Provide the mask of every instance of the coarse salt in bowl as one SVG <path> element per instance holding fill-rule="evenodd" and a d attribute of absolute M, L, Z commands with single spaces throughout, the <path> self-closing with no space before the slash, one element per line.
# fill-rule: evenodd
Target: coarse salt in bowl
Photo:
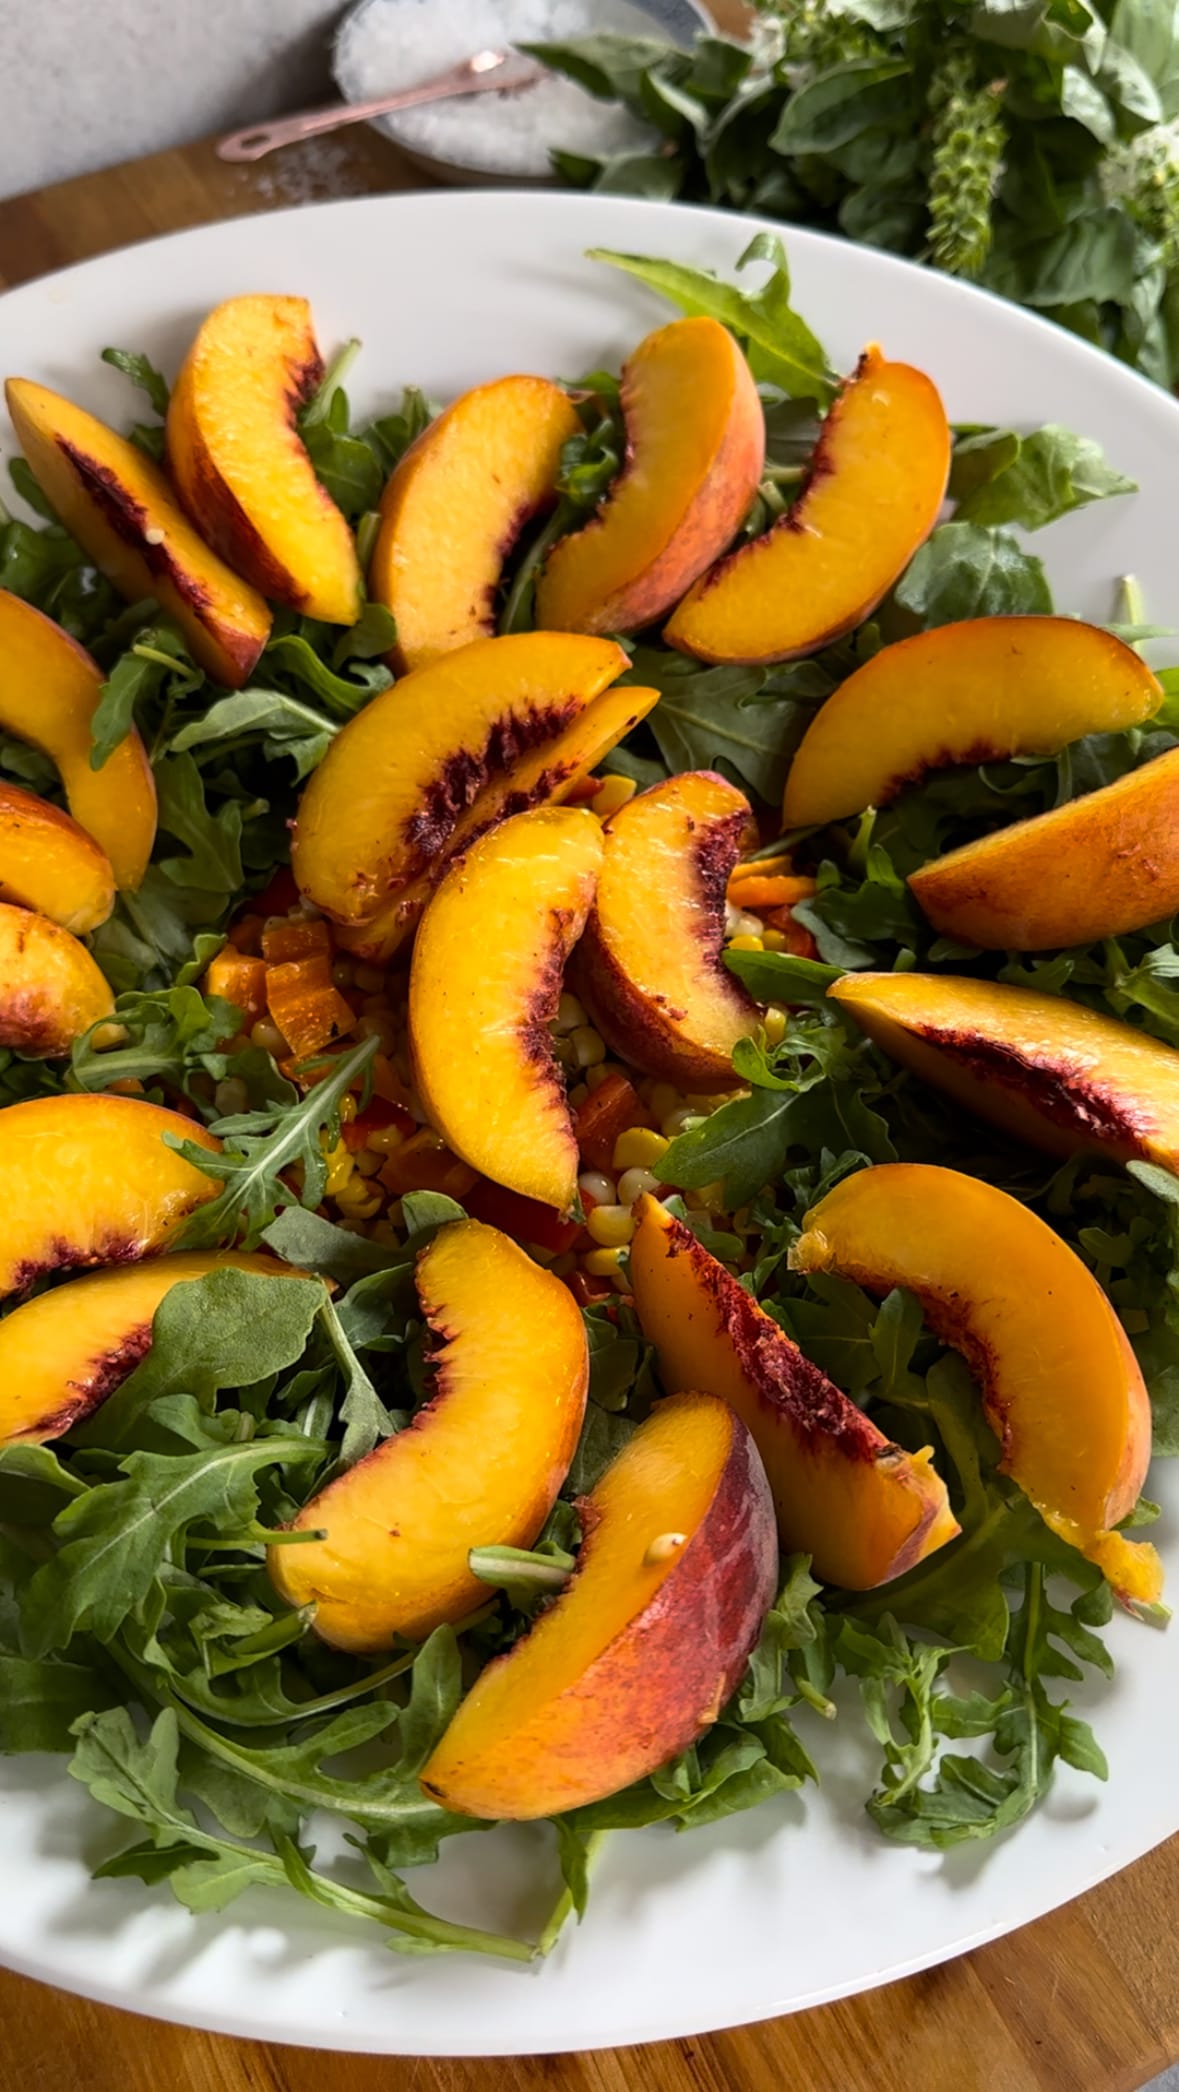
<path fill-rule="evenodd" d="M 335 76 L 345 98 L 354 102 L 420 83 L 483 50 L 533 42 L 564 42 L 603 32 L 639 37 L 660 36 L 689 44 L 694 29 L 708 26 L 693 0 L 521 0 L 364 0 L 342 23 L 335 48 Z M 656 134 L 623 109 L 596 99 L 572 82 L 556 75 L 516 94 L 488 94 L 430 104 L 378 120 L 378 127 L 405 149 L 440 165 L 481 175 L 540 181 L 551 175 L 551 149 L 594 156 L 653 149 Z"/>

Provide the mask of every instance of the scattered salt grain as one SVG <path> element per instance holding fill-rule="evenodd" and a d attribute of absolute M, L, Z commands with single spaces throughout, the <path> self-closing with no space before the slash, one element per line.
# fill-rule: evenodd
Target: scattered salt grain
<path fill-rule="evenodd" d="M 482 50 L 543 41 L 565 42 L 592 33 L 612 32 L 649 37 L 661 33 L 649 14 L 626 0 L 366 0 L 343 24 L 336 44 L 335 73 L 345 98 L 357 101 L 418 83 Z M 380 120 L 379 127 L 400 144 L 431 159 L 479 173 L 543 179 L 551 174 L 551 148 L 594 156 L 654 148 L 655 135 L 624 110 L 597 100 L 570 81 L 554 76 L 516 94 L 493 94 L 440 102 Z"/>

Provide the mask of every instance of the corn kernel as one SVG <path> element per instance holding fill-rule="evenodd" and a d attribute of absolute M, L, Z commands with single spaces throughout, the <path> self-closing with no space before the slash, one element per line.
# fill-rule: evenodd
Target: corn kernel
<path fill-rule="evenodd" d="M 599 789 L 591 803 L 593 812 L 603 820 L 608 819 L 633 797 L 637 789 L 635 780 L 617 773 L 610 773 L 603 778 Z"/>
<path fill-rule="evenodd" d="M 594 1205 L 587 1217 L 586 1226 L 591 1238 L 601 1246 L 614 1248 L 626 1245 L 633 1237 L 635 1230 L 635 1220 L 628 1206 L 621 1204 Z"/>
<path fill-rule="evenodd" d="M 765 951 L 778 952 L 785 950 L 787 945 L 787 939 L 783 931 L 766 928 L 762 933 L 762 941 Z"/>
<path fill-rule="evenodd" d="M 627 1169 L 620 1177 L 618 1184 L 618 1199 L 621 1207 L 630 1208 L 643 1195 L 657 1190 L 661 1180 L 651 1170 L 641 1167 Z"/>
<path fill-rule="evenodd" d="M 740 934 L 729 940 L 727 948 L 733 951 L 761 951 L 765 949 L 763 939 L 760 935 Z"/>
<path fill-rule="evenodd" d="M 568 1251 L 555 1259 L 550 1268 L 554 1276 L 564 1278 L 573 1272 L 577 1267 L 578 1260 L 575 1252 Z"/>
<path fill-rule="evenodd" d="M 669 1142 L 674 1139 L 700 1120 L 703 1115 L 694 1106 L 685 1103 L 679 1106 L 662 1120 L 660 1130 Z"/>
<path fill-rule="evenodd" d="M 363 1178 L 370 1178 L 377 1175 L 383 1164 L 383 1157 L 367 1146 L 354 1155 L 355 1167 Z"/>
<path fill-rule="evenodd" d="M 614 1180 L 603 1172 L 597 1171 L 585 1171 L 578 1176 L 578 1190 L 596 1205 L 611 1205 L 617 1203 L 617 1192 Z"/>
<path fill-rule="evenodd" d="M 590 1276 L 612 1279 L 621 1269 L 626 1251 L 620 1247 L 600 1247 L 586 1254 L 582 1260 L 583 1269 Z"/>
<path fill-rule="evenodd" d="M 339 1200 L 354 1172 L 354 1158 L 341 1141 L 336 1147 L 326 1154 L 327 1174 L 325 1186 L 326 1195 Z"/>
<path fill-rule="evenodd" d="M 228 1077 L 217 1083 L 214 1095 L 214 1100 L 218 1116 L 227 1117 L 244 1112 L 248 1108 L 249 1095 L 246 1083 L 238 1077 Z"/>
<path fill-rule="evenodd" d="M 597 1031 L 588 1026 L 578 1026 L 569 1036 L 577 1066 L 585 1070 L 605 1061 L 607 1052 L 605 1043 Z"/>
<path fill-rule="evenodd" d="M 356 1097 L 347 1092 L 339 1102 L 338 1109 L 339 1117 L 342 1123 L 348 1123 L 356 1117 L 358 1107 Z"/>
<path fill-rule="evenodd" d="M 592 1092 L 601 1086 L 611 1076 L 625 1073 L 616 1062 L 602 1061 L 586 1070 L 585 1078 L 589 1089 Z"/>
<path fill-rule="evenodd" d="M 763 927 L 761 918 L 749 911 L 736 907 L 731 903 L 726 903 L 725 912 L 725 935 L 728 940 L 741 935 L 760 935 Z"/>
<path fill-rule="evenodd" d="M 643 1559 L 645 1566 L 656 1566 L 670 1559 L 680 1551 L 685 1544 L 687 1536 L 681 1532 L 668 1532 L 657 1536 L 647 1547 Z"/>
<path fill-rule="evenodd" d="M 581 1082 L 571 1087 L 567 1094 L 567 1101 L 572 1109 L 577 1110 L 587 1101 L 591 1090 L 586 1082 Z"/>
<path fill-rule="evenodd" d="M 668 1142 L 660 1133 L 645 1127 L 635 1127 L 624 1130 L 615 1142 L 612 1158 L 614 1169 L 651 1168 L 667 1150 Z"/>
<path fill-rule="evenodd" d="M 383 1201 L 380 1187 L 368 1185 L 358 1173 L 353 1173 L 345 1184 L 333 1194 L 337 1203 L 349 1218 L 365 1220 L 375 1217 L 380 1210 Z"/>
<path fill-rule="evenodd" d="M 657 1082 L 651 1086 L 647 1100 L 652 1114 L 660 1122 L 684 1102 L 683 1093 L 667 1082 Z"/>
<path fill-rule="evenodd" d="M 261 1018 L 253 1026 L 250 1033 L 251 1043 L 272 1055 L 275 1059 L 288 1056 L 287 1042 L 278 1028 L 270 1018 Z"/>
<path fill-rule="evenodd" d="M 400 1247 L 401 1239 L 396 1229 L 387 1218 L 381 1218 L 373 1223 L 369 1231 L 370 1238 L 383 1246 L 392 1247 Z"/>
<path fill-rule="evenodd" d="M 785 1035 L 787 1024 L 786 1012 L 778 1005 L 770 1005 L 765 1012 L 763 1023 L 767 1044 L 772 1047 L 777 1046 Z"/>
<path fill-rule="evenodd" d="M 374 994 L 380 991 L 387 991 L 388 982 L 384 970 L 365 963 L 357 963 L 354 970 L 355 985 L 364 994 Z"/>
<path fill-rule="evenodd" d="M 560 997 L 553 1027 L 558 1034 L 570 1033 L 587 1024 L 587 1015 L 580 1001 L 570 993 L 564 991 Z"/>
<path fill-rule="evenodd" d="M 353 962 L 345 958 L 337 958 L 332 965 L 331 974 L 332 984 L 342 991 L 352 986 L 354 982 L 354 967 Z"/>
<path fill-rule="evenodd" d="M 396 1039 L 396 1030 L 392 1017 L 388 1016 L 365 1016 L 361 1018 L 356 1028 L 358 1038 L 377 1038 L 386 1053 L 391 1053 Z"/>

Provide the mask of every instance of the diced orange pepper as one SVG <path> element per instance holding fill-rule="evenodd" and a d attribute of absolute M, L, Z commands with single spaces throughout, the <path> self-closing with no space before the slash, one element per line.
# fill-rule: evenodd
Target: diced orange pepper
<path fill-rule="evenodd" d="M 252 912 L 238 917 L 229 927 L 227 933 L 228 942 L 239 951 L 255 956 L 260 952 L 263 918 Z"/>
<path fill-rule="evenodd" d="M 353 1031 L 356 1019 L 331 980 L 331 962 L 326 954 L 322 953 L 268 967 L 266 977 L 267 999 L 270 1016 L 284 1037 L 294 1058 L 299 1061 Z"/>
<path fill-rule="evenodd" d="M 574 1115 L 574 1129 L 582 1159 L 593 1169 L 612 1171 L 614 1146 L 620 1134 L 635 1126 L 651 1126 L 653 1122 L 632 1084 L 621 1073 L 611 1073 L 589 1096 Z"/>
<path fill-rule="evenodd" d="M 333 948 L 331 935 L 327 922 L 320 920 L 292 918 L 273 924 L 263 930 L 261 941 L 263 955 L 268 965 L 279 965 L 314 955 L 331 955 Z"/>
<path fill-rule="evenodd" d="M 203 991 L 206 995 L 223 998 L 242 1011 L 251 1023 L 263 1017 L 267 1007 L 266 966 L 261 958 L 247 955 L 228 943 L 210 962 L 203 980 Z"/>
<path fill-rule="evenodd" d="M 399 1104 L 375 1095 L 366 1107 L 351 1120 L 344 1123 L 342 1133 L 345 1145 L 354 1154 L 366 1146 L 371 1133 L 394 1126 L 408 1137 L 416 1132 L 417 1126 L 410 1113 Z"/>
<path fill-rule="evenodd" d="M 437 1191 L 461 1201 L 476 1183 L 478 1173 L 460 1160 L 437 1135 L 423 1128 L 393 1151 L 378 1174 L 381 1182 L 396 1198 L 415 1191 Z"/>
<path fill-rule="evenodd" d="M 743 861 L 734 866 L 728 881 L 730 895 L 733 888 L 751 879 L 782 874 L 790 874 L 793 868 L 791 857 L 787 852 L 759 859 Z"/>
<path fill-rule="evenodd" d="M 760 912 L 766 908 L 788 907 L 814 893 L 816 886 L 814 880 L 803 876 L 775 874 L 767 877 L 749 877 L 735 886 L 730 882 L 728 897 L 734 906 Z"/>
<path fill-rule="evenodd" d="M 784 950 L 791 955 L 809 958 L 818 958 L 818 947 L 809 930 L 802 924 L 796 921 L 790 908 L 783 908 L 770 910 L 765 917 L 767 926 L 780 932 L 786 939 Z"/>

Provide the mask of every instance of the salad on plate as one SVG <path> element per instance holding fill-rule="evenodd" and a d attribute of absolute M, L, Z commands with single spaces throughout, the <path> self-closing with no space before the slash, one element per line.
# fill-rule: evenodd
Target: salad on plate
<path fill-rule="evenodd" d="M 932 379 L 872 342 L 842 376 L 793 304 L 781 242 L 761 233 L 742 261 L 767 265 L 760 290 L 675 263 L 601 252 L 679 309 L 613 372 L 497 375 L 441 408 L 418 391 L 360 428 L 347 405 L 351 343 L 325 369 L 304 298 L 234 296 L 204 320 L 172 384 L 133 348 L 105 352 L 147 396 L 126 434 L 27 375 L 7 380 L 17 512 L 0 511 L 0 1748 L 50 1752 L 128 1831 L 100 1868 L 215 1911 L 252 1886 L 279 1886 L 382 1928 L 397 1949 L 543 1957 L 585 1901 L 602 1838 L 661 1823 L 683 1830 L 757 1807 L 771 1832 L 849 1727 L 876 1753 L 863 1802 L 883 1838 L 939 1850 L 1013 1830 L 1065 1767 L 1104 1780 L 1107 1763 L 1068 1686 L 1113 1670 L 1101 1631 L 1117 1604 L 1157 1630 L 1167 1617 L 1146 1469 L 1179 1447 L 1179 954 L 1179 672 L 1147 666 L 1148 625 L 1132 578 L 1112 576 L 1107 626 L 1058 610 L 1027 534 L 1135 487 L 1081 430 L 950 426 Z M 553 1825 L 551 1917 L 527 1939 L 431 1910 L 426 1869 L 446 1838 L 538 1820 Z"/>

